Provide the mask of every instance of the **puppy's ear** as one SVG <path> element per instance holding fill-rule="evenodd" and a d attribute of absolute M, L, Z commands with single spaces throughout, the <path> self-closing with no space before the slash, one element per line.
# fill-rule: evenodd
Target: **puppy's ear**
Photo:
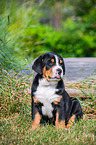
<path fill-rule="evenodd" d="M 34 61 L 32 67 L 32 69 L 36 72 L 40 74 L 42 74 L 42 55 L 41 55 L 36 59 Z"/>

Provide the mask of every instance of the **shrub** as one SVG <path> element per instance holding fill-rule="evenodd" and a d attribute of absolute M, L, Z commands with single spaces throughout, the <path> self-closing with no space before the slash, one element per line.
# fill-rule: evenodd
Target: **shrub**
<path fill-rule="evenodd" d="M 71 16 L 62 21 L 62 28 L 59 30 L 57 30 L 51 26 L 46 25 L 42 25 L 40 24 L 40 20 L 42 16 L 42 8 L 38 5 L 36 5 L 33 1 L 32 3 L 28 2 L 30 3 L 25 3 L 16 8 L 14 5 L 14 11 L 13 9 L 9 9 L 8 16 L 9 21 L 9 25 L 5 25 L 5 31 L 7 35 L 4 36 L 7 36 L 2 38 L 6 38 L 7 42 L 7 44 L 6 45 L 11 55 L 14 57 L 18 55 L 18 59 L 17 63 L 19 64 L 20 63 L 24 64 L 25 62 L 25 58 L 31 61 L 39 55 L 46 52 L 50 51 L 51 52 L 55 52 L 60 54 L 64 57 L 95 57 L 96 55 L 96 50 L 95 52 L 96 46 L 96 40 L 95 33 L 96 29 L 95 24 L 95 17 L 94 17 L 96 13 L 95 10 L 90 8 L 90 12 L 88 14 L 80 16 Z M 6 40 L 5 42 L 1 37 L 2 48 L 4 48 L 1 50 L 5 57 L 7 51 L 5 50 L 4 52 L 5 44 Z M 2 26 L 0 31 L 2 31 L 3 24 Z M 8 57 L 8 58 L 12 58 L 12 57 Z M 34 8 L 33 6 L 34 3 Z M 11 65 L 6 65 L 9 66 Z"/>
<path fill-rule="evenodd" d="M 12 56 L 10 51 L 11 51 L 9 47 L 7 45 L 8 41 L 7 43 L 6 37 L 7 33 L 6 32 L 6 28 L 8 21 L 5 20 L 8 20 L 0 17 L 0 49 L 1 47 L 0 52 L 0 59 L 1 57 L 0 63 L 1 61 L 0 69 L 2 72 L 2 68 L 7 70 L 8 72 L 8 70 L 13 68 L 13 69 L 16 67 L 13 67 L 14 59 Z"/>

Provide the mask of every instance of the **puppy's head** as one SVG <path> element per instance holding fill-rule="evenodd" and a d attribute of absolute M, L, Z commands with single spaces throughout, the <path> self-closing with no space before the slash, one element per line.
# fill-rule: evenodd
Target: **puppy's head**
<path fill-rule="evenodd" d="M 51 81 L 53 80 L 58 81 L 62 78 L 65 73 L 65 67 L 63 59 L 60 55 L 53 53 L 46 53 L 42 55 L 41 55 L 33 62 L 32 69 L 36 72 L 43 75 L 43 76 L 47 81 Z"/>

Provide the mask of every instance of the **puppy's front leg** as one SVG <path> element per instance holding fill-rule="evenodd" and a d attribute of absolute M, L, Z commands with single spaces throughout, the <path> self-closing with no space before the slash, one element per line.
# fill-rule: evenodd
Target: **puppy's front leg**
<path fill-rule="evenodd" d="M 64 129 L 65 127 L 65 120 L 64 119 L 60 119 L 60 113 L 58 112 L 57 111 L 56 116 L 55 126 L 60 129 Z"/>
<path fill-rule="evenodd" d="M 67 127 L 68 128 L 72 127 L 75 122 L 75 120 L 76 116 L 74 115 L 72 115 L 68 122 Z"/>
<path fill-rule="evenodd" d="M 30 125 L 32 125 L 32 129 L 35 129 L 40 126 L 41 114 L 40 116 L 39 112 L 37 112 L 34 117 L 34 120 L 32 120 L 32 124 Z"/>
<path fill-rule="evenodd" d="M 37 97 L 33 97 L 32 102 L 32 122 L 31 126 L 32 124 L 32 129 L 35 129 L 40 126 L 41 115 L 40 114 L 37 107 L 36 107 L 38 102 L 40 101 L 35 98 Z"/>

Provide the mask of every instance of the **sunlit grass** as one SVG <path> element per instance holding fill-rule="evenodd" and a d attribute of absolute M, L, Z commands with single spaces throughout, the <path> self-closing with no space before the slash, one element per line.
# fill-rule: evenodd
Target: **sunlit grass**
<path fill-rule="evenodd" d="M 31 98 L 30 93 L 31 83 L 31 79 L 32 73 L 30 76 L 26 77 L 22 76 L 23 75 L 19 76 L 15 73 L 12 78 L 12 76 L 10 77 L 9 73 L 5 70 L 3 70 L 4 73 L 2 78 L 1 93 L 2 100 L 1 101 L 1 129 L 2 133 L 1 138 L 1 144 L 38 144 L 36 145 L 43 144 L 41 145 L 46 144 L 72 144 L 72 145 L 79 144 L 77 145 L 86 144 L 95 144 L 95 128 L 96 124 L 95 119 L 96 115 L 95 114 L 96 110 L 95 105 L 96 104 L 94 99 L 93 98 L 84 100 L 85 101 L 80 100 L 82 107 L 84 115 L 84 119 L 83 119 L 76 123 L 73 127 L 68 130 L 64 129 L 63 130 L 59 130 L 55 127 L 50 125 L 42 126 L 35 130 L 32 130 L 31 125 Z"/>
<path fill-rule="evenodd" d="M 12 78 L 6 70 L 3 70 L 3 74 L 1 78 L 2 79 L 1 92 L 1 98 L 2 96 L 1 104 L 1 108 L 2 112 L 1 116 L 5 117 L 8 116 L 12 115 L 14 113 L 21 113 L 25 114 L 24 113 L 29 111 L 30 110 L 29 108 L 31 100 L 30 96 L 27 91 L 28 90 L 31 88 L 31 83 L 28 82 L 28 76 L 27 78 L 22 75 L 21 76 L 20 78 L 17 74 L 12 75 L 14 76 Z M 29 101 L 26 101 L 27 100 Z"/>
<path fill-rule="evenodd" d="M 14 116 L 12 116 L 6 119 L 3 119 L 2 124 L 2 144 L 39 144 L 65 144 L 63 143 L 70 144 L 80 144 L 78 145 L 85 144 L 94 144 L 95 142 L 95 128 L 96 124 L 95 124 L 94 120 L 91 119 L 89 120 L 85 118 L 86 119 L 82 120 L 76 124 L 71 128 L 68 130 L 59 130 L 55 127 L 47 125 L 43 127 L 39 127 L 38 129 L 34 130 L 31 129 L 31 118 L 30 114 L 27 113 L 23 115 L 19 114 L 14 114 Z"/>

